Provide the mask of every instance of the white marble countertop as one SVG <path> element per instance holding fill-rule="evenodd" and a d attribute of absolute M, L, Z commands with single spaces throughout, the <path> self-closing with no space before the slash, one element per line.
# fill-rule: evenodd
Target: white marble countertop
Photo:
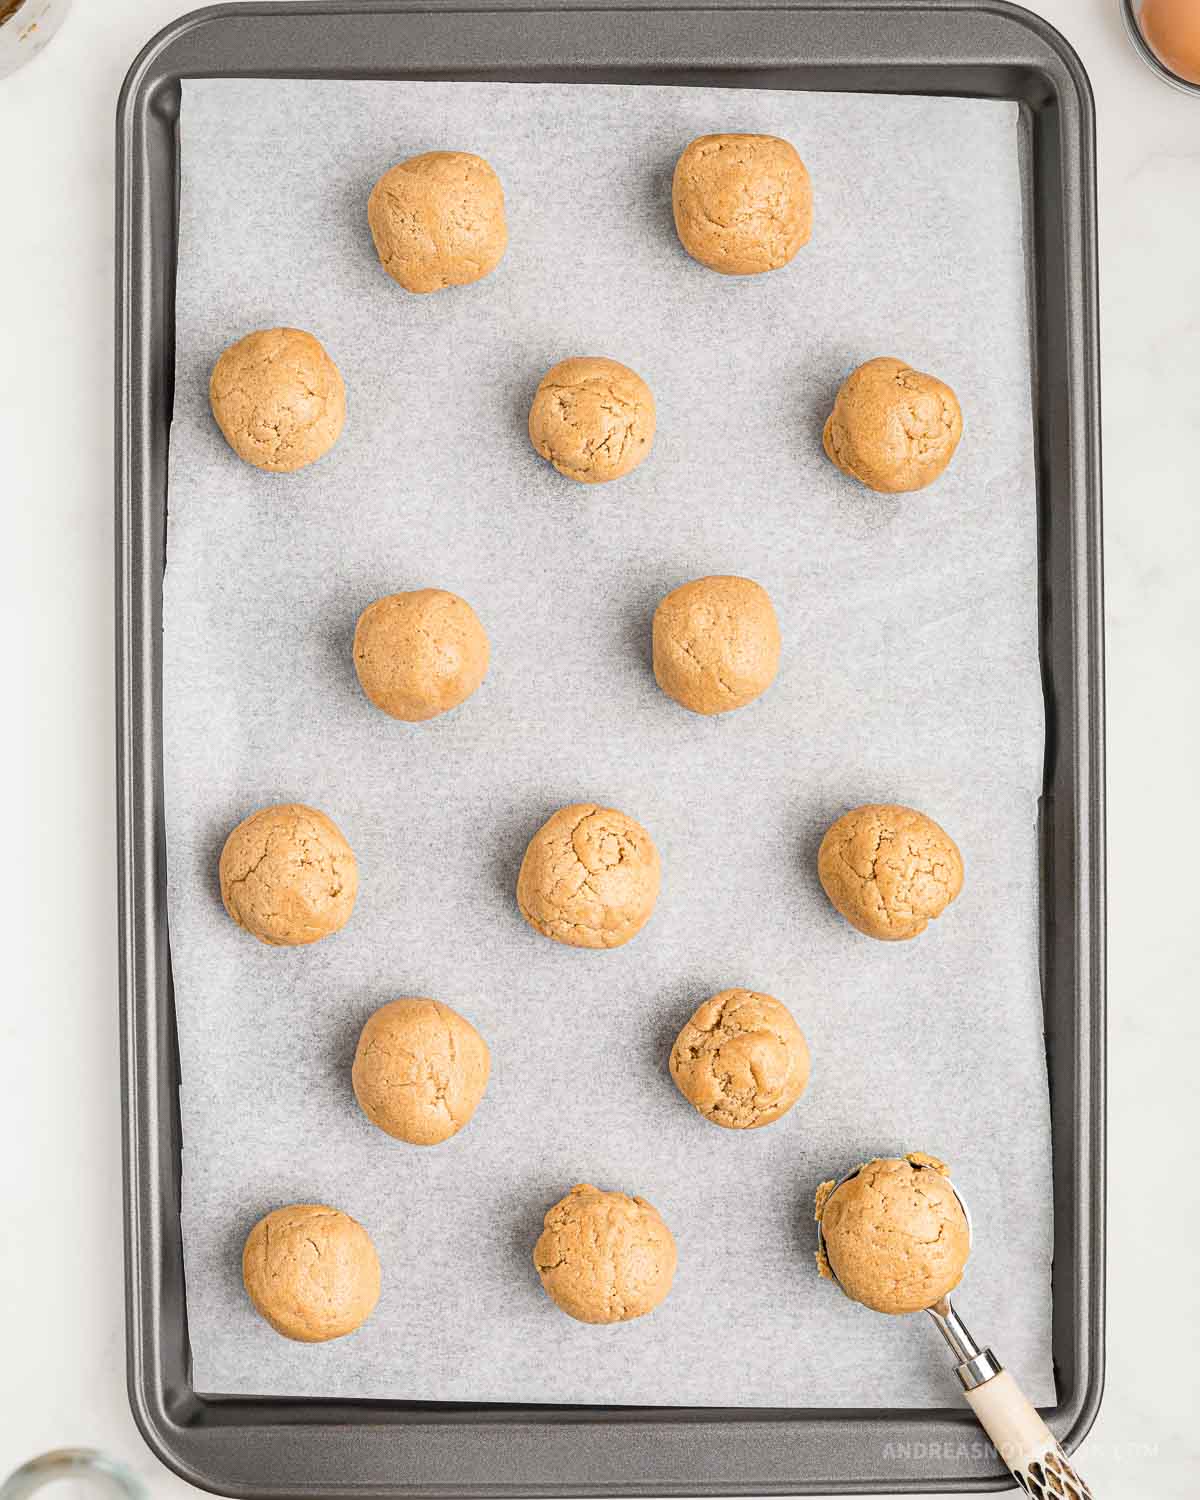
<path fill-rule="evenodd" d="M 2 819 L 11 847 L 0 868 L 6 966 L 0 1028 L 0 1182 L 6 1206 L 0 1241 L 0 1476 L 32 1454 L 64 1444 L 95 1445 L 132 1464 L 160 1497 L 189 1491 L 152 1458 L 134 1428 L 125 1396 L 116 999 L 113 698 L 112 448 L 114 104 L 127 64 L 150 34 L 187 8 L 176 0 L 78 0 L 62 32 L 31 65 L 0 83 L 0 483 L 6 537 L 0 552 L 0 604 L 11 665 L 0 760 L 10 799 Z M 1114 0 L 1043 0 L 1035 6 L 1073 42 L 1090 74 L 1098 103 L 1108 645 L 1110 996 L 1108 1379 L 1102 1412 L 1078 1459 L 1099 1500 L 1121 1494 L 1183 1500 L 1200 1487 L 1193 1347 L 1200 1334 L 1200 1279 L 1194 1272 L 1200 1221 L 1192 1147 L 1197 1128 L 1198 964 L 1190 846 L 1200 821 L 1200 100 L 1164 87 L 1132 52 Z"/>

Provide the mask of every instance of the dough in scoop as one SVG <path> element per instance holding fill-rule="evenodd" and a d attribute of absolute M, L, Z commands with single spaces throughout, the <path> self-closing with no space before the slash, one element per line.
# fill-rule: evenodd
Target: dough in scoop
<path fill-rule="evenodd" d="M 834 1181 L 822 1183 L 817 1192 L 815 1214 L 822 1227 L 825 1255 L 816 1252 L 820 1274 L 835 1277 L 847 1296 L 874 1310 L 891 1314 L 904 1314 L 928 1308 L 958 1285 L 969 1254 L 970 1232 L 965 1213 L 949 1181 L 945 1164 L 922 1153 L 910 1153 L 905 1158 L 872 1160 L 834 1191 Z"/>

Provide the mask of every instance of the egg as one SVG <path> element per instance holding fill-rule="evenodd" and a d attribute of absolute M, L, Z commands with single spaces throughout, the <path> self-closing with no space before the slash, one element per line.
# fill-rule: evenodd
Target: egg
<path fill-rule="evenodd" d="M 1180 78 L 1200 86 L 1200 0 L 1144 0 L 1139 16 L 1139 26 L 1146 41 L 1161 63 Z"/>

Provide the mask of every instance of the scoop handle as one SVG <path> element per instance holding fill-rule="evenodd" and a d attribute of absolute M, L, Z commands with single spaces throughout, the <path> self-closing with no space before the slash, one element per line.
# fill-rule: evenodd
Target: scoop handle
<path fill-rule="evenodd" d="M 1009 1467 L 1021 1489 L 1036 1500 L 1093 1500 L 1092 1493 L 1070 1463 L 1060 1445 L 1007 1370 L 1002 1370 L 983 1383 L 965 1392 L 966 1398 L 1005 1464 Z"/>

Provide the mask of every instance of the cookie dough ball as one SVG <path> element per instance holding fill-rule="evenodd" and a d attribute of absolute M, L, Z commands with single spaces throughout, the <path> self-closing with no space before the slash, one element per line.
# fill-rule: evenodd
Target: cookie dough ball
<path fill-rule="evenodd" d="M 490 1054 L 486 1042 L 470 1022 L 446 1005 L 427 998 L 401 998 L 379 1007 L 367 1020 L 360 1035 L 353 1064 L 352 1079 L 355 1096 L 366 1117 L 392 1137 L 417 1145 L 435 1145 L 451 1137 L 470 1121 L 484 1093 L 490 1073 Z"/>
<path fill-rule="evenodd" d="M 602 357 L 578 357 L 561 361 L 544 376 L 535 394 L 528 420 L 529 437 L 535 450 L 564 476 L 585 483 L 600 483 L 620 478 L 636 468 L 650 453 L 656 427 L 656 412 L 653 394 L 639 375 L 617 361 Z"/>
<path fill-rule="evenodd" d="M 570 946 L 610 950 L 631 940 L 652 915 L 660 888 L 661 870 L 659 854 L 647 830 L 620 811 L 590 804 L 575 804 L 558 810 L 530 840 L 517 879 L 517 906 L 530 925 L 543 935 Z"/>
<path fill-rule="evenodd" d="M 788 1009 L 775 997 L 742 989 L 727 989 L 703 1003 L 680 1032 L 670 1054 L 670 1071 L 679 1090 L 707 1120 L 729 1129 L 751 1129 L 770 1124 L 786 1113 L 805 1091 L 811 1071 L 807 1042 Z"/>
<path fill-rule="evenodd" d="M 430 588 L 388 595 L 371 603 L 358 618 L 353 645 L 354 664 L 362 689 L 373 704 L 394 718 L 412 722 L 422 722 L 459 706 L 480 686 L 488 670 L 490 650 L 486 631 L 470 605 L 460 597 L 445 590 Z"/>
<path fill-rule="evenodd" d="M 250 464 L 271 472 L 294 472 L 316 461 L 331 449 L 341 432 L 345 416 L 345 389 L 340 372 L 320 342 L 309 332 L 283 327 L 253 332 L 227 348 L 218 359 L 210 378 L 210 404 L 216 422 L 235 454 Z"/>
<path fill-rule="evenodd" d="M 709 268 L 730 275 L 756 274 L 786 266 L 812 235 L 812 195 L 810 178 L 803 162 L 790 142 L 770 135 L 722 134 L 701 136 L 685 147 L 674 170 L 672 193 L 675 222 L 680 241 L 689 255 Z"/>
<path fill-rule="evenodd" d="M 876 1311 L 900 1315 L 929 1308 L 958 1285 L 970 1251 L 970 1231 L 964 1210 L 949 1181 L 945 1164 L 922 1153 L 911 1153 L 904 1158 L 871 1160 L 834 1190 L 834 1182 L 822 1183 L 816 1195 L 816 1217 L 821 1226 L 825 1253 L 816 1252 L 820 1274 L 835 1277 L 847 1296 Z"/>
<path fill-rule="evenodd" d="M 358 877 L 355 857 L 343 834 L 324 813 L 299 803 L 266 807 L 249 815 L 228 835 L 219 860 L 219 876 L 222 899 L 232 920 L 267 945 L 293 946 L 311 944 L 341 929 L 349 919 L 357 896 Z"/>
<path fill-rule="evenodd" d="M 504 196 L 498 176 L 486 160 L 469 152 L 435 151 L 410 158 L 390 168 L 375 184 L 368 201 L 368 219 L 379 259 L 390 276 L 409 292 L 422 293 L 477 282 L 496 268 L 505 252 L 507 241 Z"/>
<path fill-rule="evenodd" d="M 257 1312 L 283 1337 L 309 1343 L 326 1341 L 352 1333 L 368 1318 L 377 1303 L 381 1285 L 380 1264 L 369 1234 L 357 1221 L 339 1210 L 318 1204 L 298 1204 L 273 1210 L 254 1226 L 244 1243 L 243 1280 L 248 1295 Z"/>
<path fill-rule="evenodd" d="M 761 695 L 770 685 L 778 672 L 781 645 L 778 622 L 769 595 L 757 582 L 740 577 L 719 575 L 694 580 L 674 590 L 663 599 L 655 612 L 652 629 L 653 669 L 660 688 L 683 706 L 699 714 L 712 715 L 743 707 Z"/>
<path fill-rule="evenodd" d="M 656 1210 L 646 1200 L 619 1192 L 601 1190 L 589 1184 L 577 1184 L 545 1214 L 543 1231 L 534 1247 L 533 1260 L 547 1295 L 568 1315 L 584 1323 L 607 1324 L 631 1320 L 651 1312 L 668 1296 L 677 1265 L 677 1251 L 671 1232 Z"/>
<path fill-rule="evenodd" d="M 916 936 L 958 896 L 963 882 L 963 859 L 953 839 L 933 820 L 912 808 L 887 804 L 867 804 L 845 813 L 827 830 L 818 853 L 818 873 L 823 888 L 837 911 L 862 933 L 881 940 L 905 940 Z"/>
<path fill-rule="evenodd" d="M 933 483 L 948 465 L 963 433 L 962 413 L 953 389 L 934 377 L 912 369 L 899 359 L 881 356 L 864 363 L 849 375 L 838 392 L 832 412 L 825 425 L 823 439 L 825 451 L 836 466 L 874 491 L 885 493 L 912 492 Z"/>

